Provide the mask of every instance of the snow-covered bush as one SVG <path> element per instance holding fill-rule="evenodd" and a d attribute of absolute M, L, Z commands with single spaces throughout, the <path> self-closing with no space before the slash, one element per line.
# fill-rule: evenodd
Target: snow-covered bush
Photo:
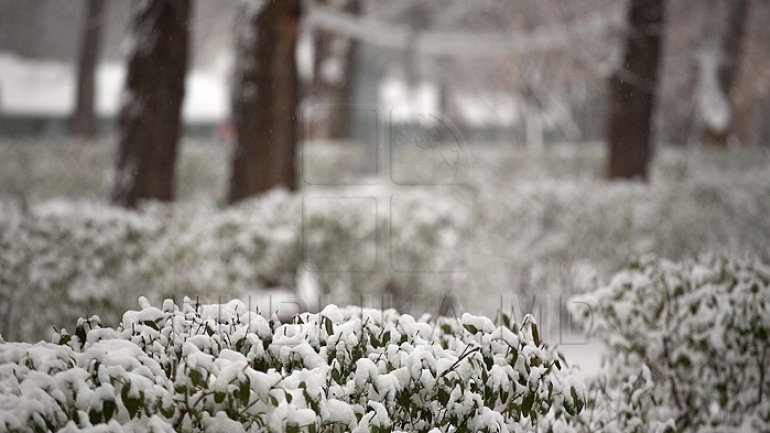
<path fill-rule="evenodd" d="M 748 253 L 767 255 L 770 242 L 770 164 L 748 170 L 744 173 L 728 172 L 704 164 L 701 168 L 690 168 L 690 173 L 684 180 L 668 179 L 653 180 L 651 184 L 629 183 L 609 183 L 601 181 L 559 182 L 549 179 L 537 181 L 525 180 L 496 188 L 480 188 L 474 215 L 472 263 L 468 277 L 473 286 L 491 287 L 498 293 L 510 292 L 512 286 L 520 294 L 531 296 L 549 290 L 561 293 L 591 290 L 623 268 L 631 257 L 652 254 L 681 261 L 701 252 L 737 255 Z M 468 308 L 478 308 L 470 298 Z"/>
<path fill-rule="evenodd" d="M 118 329 L 104 328 L 97 317 L 79 321 L 73 335 L 61 330 L 51 343 L 0 343 L 0 429 L 10 432 L 43 431 L 139 431 L 364 432 L 505 432 L 538 429 L 542 418 L 566 419 L 580 412 L 585 403 L 582 384 L 569 375 L 559 354 L 538 340 L 535 323 L 527 318 L 523 324 L 496 326 L 486 317 L 465 315 L 460 319 L 417 320 L 390 310 L 326 307 L 319 314 L 299 313 L 288 323 L 280 323 L 277 317 L 265 318 L 237 300 L 226 304 L 200 305 L 188 299 L 179 307 L 167 299 L 159 310 L 141 298 L 142 310 L 126 312 Z"/>
<path fill-rule="evenodd" d="M 106 323 L 115 323 L 137 296 L 144 293 L 155 299 L 183 295 L 230 298 L 264 294 L 267 288 L 295 288 L 298 271 L 308 270 L 321 294 L 333 292 L 343 302 L 356 303 L 357 295 L 380 294 L 397 287 L 424 294 L 439 286 L 428 273 L 394 272 L 371 251 L 377 248 L 380 232 L 377 215 L 364 208 L 343 209 L 333 203 L 303 208 L 303 197 L 279 190 L 236 207 L 220 210 L 188 204 L 169 206 L 155 204 L 138 211 L 128 211 L 91 202 L 56 201 L 33 204 L 27 209 L 8 203 L 3 203 L 0 218 L 0 332 L 16 341 L 41 338 L 57 320 L 87 316 L 97 311 Z M 434 202 L 408 201 L 411 210 L 429 216 L 421 219 L 406 219 L 388 227 L 396 254 L 408 247 L 410 264 L 420 269 L 428 268 L 454 254 L 454 250 L 444 247 L 445 234 L 459 231 L 455 218 L 437 215 Z M 41 315 L 40 321 L 20 320 L 34 312 Z"/>
<path fill-rule="evenodd" d="M 86 141 L 79 137 L 55 137 L 45 138 L 0 137 L 0 198 L 22 197 L 31 203 L 54 199 L 105 201 L 110 195 L 114 165 L 114 154 L 117 137 L 103 137 Z M 226 190 L 229 153 L 224 143 L 200 140 L 183 136 L 178 157 L 175 196 L 180 201 L 213 203 L 219 201 Z"/>
<path fill-rule="evenodd" d="M 531 301 L 533 295 L 574 293 L 590 290 L 623 268 L 631 257 L 651 253 L 674 260 L 686 259 L 702 251 L 729 255 L 749 253 L 766 254 L 770 245 L 770 154 L 766 149 L 746 147 L 716 151 L 698 147 L 657 147 L 649 183 L 607 182 L 605 178 L 606 148 L 603 143 L 569 143 L 535 151 L 506 144 L 459 143 L 462 147 L 460 168 L 450 181 L 467 187 L 472 195 L 471 260 L 455 287 L 483 287 L 496 296 L 460 295 L 464 308 L 492 314 L 502 296 L 515 295 Z M 454 149 L 408 146 L 401 150 L 403 159 L 412 162 L 396 168 L 401 178 L 447 182 L 447 160 L 441 155 Z"/>
<path fill-rule="evenodd" d="M 84 313 L 98 311 L 112 321 L 119 319 L 118 304 L 125 302 L 124 293 L 134 288 L 151 269 L 151 263 L 146 259 L 153 246 L 151 241 L 163 235 L 163 224 L 158 220 L 115 208 L 92 204 L 59 202 L 37 207 L 28 212 L 16 206 L 4 205 L 0 218 L 0 312 L 2 333 L 15 339 L 41 338 L 44 331 L 50 331 L 56 317 L 73 320 Z"/>
<path fill-rule="evenodd" d="M 590 305 L 591 309 L 575 307 L 575 315 L 582 318 L 593 333 L 603 340 L 608 350 L 604 374 L 590 385 L 587 410 L 580 419 L 582 431 L 635 431 L 644 432 L 661 431 L 670 425 L 674 431 L 699 432 L 770 431 L 770 295 L 770 265 L 754 259 L 731 259 L 714 256 L 676 263 L 662 260 L 644 259 L 614 277 L 609 285 L 579 298 L 579 302 Z"/>
<path fill-rule="evenodd" d="M 299 194 L 274 193 L 225 210 L 212 206 L 223 190 L 228 168 L 220 145 L 184 143 L 180 163 L 178 204 L 151 206 L 138 212 L 109 209 L 100 199 L 107 196 L 110 161 L 108 144 L 30 143 L 0 143 L 0 330 L 7 338 L 28 340 L 42 336 L 56 317 L 66 320 L 98 311 L 105 323 L 115 323 L 139 294 L 147 294 L 156 301 L 175 293 L 228 298 L 274 286 L 293 289 L 306 280 L 337 304 L 357 303 L 360 295 L 375 299 L 391 296 L 398 310 L 416 314 L 436 310 L 445 294 L 455 294 L 464 310 L 490 315 L 513 296 L 529 306 L 533 296 L 555 296 L 593 289 L 627 264 L 629 257 L 652 253 L 679 261 L 699 252 L 768 254 L 770 231 L 770 153 L 755 149 L 719 152 L 661 147 L 656 157 L 650 184 L 607 182 L 602 179 L 603 146 L 585 144 L 556 147 L 537 154 L 509 146 L 464 145 L 462 168 L 449 180 L 445 158 L 427 158 L 419 146 L 401 156 L 417 163 L 398 168 L 398 179 L 451 181 L 460 185 L 391 185 L 386 177 L 362 179 L 377 185 L 327 186 L 305 185 Z M 305 161 L 333 179 L 343 151 L 307 145 Z M 36 311 L 52 319 L 21 323 L 14 320 Z M 546 332 L 556 329 L 555 314 L 538 318 Z M 20 190 L 29 199 L 27 209 L 15 201 Z M 355 198 L 360 205 L 342 206 L 345 198 Z M 484 287 L 483 297 L 466 287 Z M 25 169 L 20 160 L 27 159 L 32 165 Z M 53 196 L 62 197 L 61 201 L 44 201 Z M 404 173 L 410 166 L 419 172 Z"/>

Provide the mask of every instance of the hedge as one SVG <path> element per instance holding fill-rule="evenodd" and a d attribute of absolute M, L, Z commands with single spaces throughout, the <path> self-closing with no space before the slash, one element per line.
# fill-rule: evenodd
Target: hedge
<path fill-rule="evenodd" d="M 717 432 L 770 431 L 770 263 L 754 258 L 731 258 L 716 256 L 704 256 L 697 259 L 674 262 L 651 258 L 641 259 L 613 278 L 609 284 L 576 299 L 573 312 L 607 346 L 606 361 L 602 374 L 589 384 L 588 410 L 579 418 L 575 432 L 649 432 L 667 430 L 682 432 Z"/>
<path fill-rule="evenodd" d="M 564 360 L 556 351 L 538 340 L 535 321 L 528 316 L 520 327 L 506 319 L 500 327 L 484 317 L 465 314 L 459 319 L 418 320 L 391 310 L 327 307 L 317 314 L 301 313 L 286 323 L 260 314 L 239 301 L 204 306 L 188 299 L 180 306 L 167 299 L 159 309 L 141 298 L 142 310 L 125 312 L 118 328 L 101 327 L 99 318 L 81 319 L 72 334 L 60 329 L 52 343 L 0 343 L 0 425 L 4 431 L 89 431 L 364 432 L 466 432 L 510 432 L 536 428 L 541 419 L 567 419 L 580 412 L 585 404 L 583 385 L 568 373 Z"/>

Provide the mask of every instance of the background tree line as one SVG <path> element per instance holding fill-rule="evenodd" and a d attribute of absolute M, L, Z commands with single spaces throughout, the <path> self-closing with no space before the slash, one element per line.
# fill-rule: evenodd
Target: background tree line
<path fill-rule="evenodd" d="M 228 198 L 230 204 L 281 185 L 293 190 L 298 187 L 295 163 L 300 124 L 299 109 L 302 98 L 342 106 L 350 101 L 353 84 L 351 68 L 368 68 L 360 41 L 323 29 L 313 30 L 313 81 L 303 86 L 297 69 L 296 54 L 301 24 L 307 15 L 302 6 L 312 5 L 331 8 L 343 16 L 389 13 L 389 17 L 416 30 L 461 22 L 467 28 L 474 28 L 473 18 L 493 27 L 499 19 L 501 28 L 516 20 L 539 22 L 539 18 L 511 12 L 504 1 L 485 8 L 451 2 L 443 9 L 427 1 L 396 2 L 387 6 L 369 4 L 360 0 L 338 2 L 246 1 L 236 23 L 235 59 L 232 82 L 231 110 L 235 135 Z M 159 0 L 137 4 L 132 8 L 131 49 L 128 56 L 125 94 L 119 116 L 119 143 L 112 199 L 115 204 L 132 207 L 142 199 L 172 200 L 174 169 L 181 127 L 180 113 L 184 95 L 184 81 L 189 61 L 192 0 Z M 631 0 L 626 2 L 621 30 L 622 45 L 607 83 L 604 135 L 608 150 L 607 178 L 647 178 L 652 155 L 656 114 L 670 95 L 661 86 L 665 44 L 677 42 L 671 35 L 683 30 L 670 27 L 666 12 L 678 6 L 662 0 Z M 700 29 L 687 29 L 698 36 L 698 51 L 694 55 L 692 101 L 681 108 L 692 113 L 681 117 L 692 124 L 688 131 L 696 131 L 697 141 L 723 147 L 741 133 L 742 123 L 748 122 L 746 113 L 740 110 L 741 90 L 736 88 L 752 3 L 748 0 L 725 2 L 710 0 L 698 3 Z M 93 134 L 93 79 L 99 43 L 98 16 L 104 12 L 103 0 L 88 0 L 80 54 L 77 104 L 73 117 L 73 130 L 84 135 Z M 540 69 L 516 71 L 516 86 L 523 86 L 528 106 L 544 105 L 542 92 L 552 59 L 545 58 Z M 441 77 L 441 110 L 452 113 L 453 85 L 466 66 L 452 63 L 449 72 L 444 62 L 426 72 Z M 332 138 L 349 137 L 356 120 L 343 110 L 333 110 L 321 121 L 321 135 Z M 560 14 L 581 13 L 602 7 L 598 0 L 582 10 L 555 2 Z M 329 73 L 326 58 L 334 57 L 345 73 Z M 408 67 L 418 62 L 405 59 L 407 78 L 417 73 Z M 459 20 L 451 14 L 464 11 L 473 19 Z M 569 46 L 570 51 L 588 50 L 592 48 Z M 676 137 L 681 143 L 693 137 Z M 722 11 L 710 15 L 709 9 Z"/>

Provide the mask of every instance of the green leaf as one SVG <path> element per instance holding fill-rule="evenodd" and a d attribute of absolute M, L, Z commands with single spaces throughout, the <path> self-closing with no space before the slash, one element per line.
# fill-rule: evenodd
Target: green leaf
<path fill-rule="evenodd" d="M 81 345 L 85 344 L 86 340 L 86 333 L 84 325 L 81 324 L 76 327 L 75 334 L 78 338 L 80 341 Z"/>
<path fill-rule="evenodd" d="M 89 420 L 91 424 L 100 424 L 102 421 L 102 416 L 100 412 L 95 409 L 90 409 L 89 412 Z"/>
<path fill-rule="evenodd" d="M 686 355 L 684 354 L 680 354 L 676 361 L 676 366 L 681 366 L 685 368 L 689 368 L 691 366 L 691 362 L 690 358 Z M 574 388 L 573 391 L 574 393 Z"/>
<path fill-rule="evenodd" d="M 105 400 L 103 403 L 103 418 L 105 423 L 111 420 L 115 412 L 116 412 L 117 406 L 114 400 Z"/>
<path fill-rule="evenodd" d="M 240 352 L 242 352 L 243 347 L 244 343 L 247 340 L 244 338 L 242 338 L 235 341 L 234 345 L 235 351 Z"/>
<path fill-rule="evenodd" d="M 67 345 L 71 340 L 71 336 L 67 334 L 62 334 L 64 335 L 61 335 L 59 342 L 60 345 Z"/>
<path fill-rule="evenodd" d="M 330 318 L 324 317 L 324 322 L 326 333 L 329 335 L 333 335 L 333 324 Z"/>
<path fill-rule="evenodd" d="M 535 400 L 535 393 L 531 392 L 526 394 L 523 400 L 522 405 L 522 412 L 524 415 L 528 415 L 531 411 Z"/>
<path fill-rule="evenodd" d="M 340 384 L 341 380 L 340 373 L 338 369 L 337 368 L 333 368 L 331 372 L 332 379 L 338 384 Z"/>
<path fill-rule="evenodd" d="M 474 334 L 478 333 L 478 330 L 474 325 L 466 324 L 465 323 L 464 327 L 469 333 Z"/>
<path fill-rule="evenodd" d="M 582 399 L 577 395 L 577 391 L 573 386 L 571 389 L 571 393 L 573 400 L 574 405 L 575 407 L 575 411 L 576 413 L 580 413 L 584 407 L 584 403 Z"/>
<path fill-rule="evenodd" d="M 509 392 L 508 391 L 501 388 L 499 392 L 500 400 L 503 404 L 504 403 L 507 401 L 509 394 Z"/>
<path fill-rule="evenodd" d="M 382 347 L 382 345 L 380 341 L 376 335 L 374 334 L 370 334 L 370 338 L 372 346 L 376 348 Z"/>
<path fill-rule="evenodd" d="M 221 403 L 225 400 L 226 396 L 226 394 L 227 393 L 218 391 L 214 393 L 214 401 L 219 404 L 220 403 Z"/>
<path fill-rule="evenodd" d="M 318 403 L 314 401 L 308 392 L 307 389 L 303 389 L 303 395 L 306 401 L 306 403 L 310 408 L 311 409 L 317 413 L 321 412 L 318 406 Z"/>
<path fill-rule="evenodd" d="M 485 362 L 487 369 L 487 370 L 491 370 L 494 364 L 494 360 L 492 356 L 491 355 L 489 356 L 485 356 L 483 357 L 483 361 Z M 486 373 L 486 372 L 484 369 L 483 371 Z"/>
<path fill-rule="evenodd" d="M 167 407 L 164 407 L 159 398 L 158 405 L 159 409 L 162 415 L 165 417 L 169 419 L 173 418 L 173 417 L 175 413 L 175 405 L 171 405 Z"/>
<path fill-rule="evenodd" d="M 442 406 L 446 406 L 448 403 L 450 396 L 448 392 L 444 389 L 440 388 L 438 392 L 438 401 L 440 402 Z"/>
<path fill-rule="evenodd" d="M 502 312 L 501 316 L 504 327 L 509 328 L 510 328 L 511 321 L 509 316 L 507 314 L 503 313 Z"/>
<path fill-rule="evenodd" d="M 246 381 L 240 383 L 239 388 L 239 392 L 238 397 L 240 401 L 243 406 L 248 405 L 250 396 L 250 385 L 247 377 Z"/>
<path fill-rule="evenodd" d="M 134 398 L 129 396 L 130 384 L 124 386 L 121 392 L 121 396 L 123 403 L 127 410 L 130 418 L 134 418 L 139 411 L 140 405 L 140 398 Z"/>
<path fill-rule="evenodd" d="M 569 415 L 573 416 L 576 414 L 574 405 L 569 401 L 570 400 L 565 399 L 564 404 L 564 408 Z"/>
<path fill-rule="evenodd" d="M 200 388 L 203 381 L 203 377 L 201 372 L 195 369 L 191 369 L 189 373 L 189 376 L 194 386 Z"/>
<path fill-rule="evenodd" d="M 139 408 L 141 400 L 138 398 L 129 397 L 128 392 L 123 396 L 123 404 L 128 412 L 128 418 L 134 418 L 139 412 Z"/>

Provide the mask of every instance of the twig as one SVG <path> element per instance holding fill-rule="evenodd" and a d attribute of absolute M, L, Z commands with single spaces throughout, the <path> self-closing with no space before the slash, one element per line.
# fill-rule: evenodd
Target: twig
<path fill-rule="evenodd" d="M 466 358 L 473 353 L 479 351 L 480 349 L 478 346 L 469 351 L 466 350 L 471 346 L 466 346 L 466 348 L 457 360 L 446 370 L 440 374 L 438 378 L 442 378 L 457 367 L 462 360 Z"/>

